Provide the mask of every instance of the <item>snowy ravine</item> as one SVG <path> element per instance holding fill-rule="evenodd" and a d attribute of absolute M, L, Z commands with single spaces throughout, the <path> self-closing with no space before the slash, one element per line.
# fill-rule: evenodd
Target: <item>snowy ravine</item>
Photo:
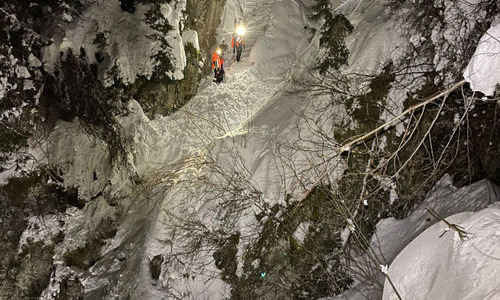
<path fill-rule="evenodd" d="M 165 222 L 166 212 L 173 211 L 178 207 L 185 209 L 178 201 L 180 190 L 165 194 L 160 183 L 182 185 L 183 181 L 201 174 L 201 167 L 195 163 L 202 161 L 216 144 L 238 143 L 250 130 L 254 132 L 246 141 L 250 146 L 243 155 L 257 167 L 271 145 L 265 146 L 276 132 L 269 132 L 268 127 L 284 130 L 298 118 L 293 109 L 300 109 L 302 103 L 280 92 L 285 88 L 288 74 L 295 64 L 313 63 L 312 48 L 304 28 L 307 21 L 306 10 L 311 1 L 259 1 L 229 0 L 219 30 L 219 42 L 229 44 L 234 18 L 243 18 L 248 31 L 246 37 L 246 48 L 241 62 L 237 64 L 229 53 L 225 54 L 226 79 L 222 85 L 214 85 L 209 77 L 201 83 L 199 94 L 174 115 L 148 120 L 135 100 L 130 103 L 131 115 L 122 119 L 121 123 L 131 142 L 129 150 L 131 154 L 129 169 L 111 169 L 107 162 L 106 147 L 98 141 L 93 141 L 79 131 L 77 120 L 70 124 L 61 122 L 50 136 L 49 163 L 62 166 L 67 179 L 64 184 L 80 186 L 79 193 L 90 198 L 101 190 L 119 200 L 123 208 L 118 211 L 98 199 L 87 204 L 83 210 L 69 209 L 64 217 L 66 238 L 56 249 L 55 263 L 57 267 L 53 281 L 42 297 L 53 298 L 58 287 L 58 279 L 69 274 L 78 275 L 89 299 L 103 298 L 162 299 L 171 295 L 199 299 L 216 299 L 229 295 L 229 290 L 221 280 L 206 280 L 202 270 L 191 270 L 179 264 L 178 268 L 163 264 L 157 278 L 151 278 L 150 262 L 158 255 L 168 254 L 172 250 L 171 229 Z M 101 252 L 103 257 L 87 272 L 78 274 L 66 267 L 62 255 L 69 250 L 81 247 L 101 222 L 110 219 L 121 219 L 116 235 L 107 241 Z M 271 184 L 272 174 L 265 174 L 265 165 L 254 176 L 264 192 L 272 194 L 279 189 L 279 184 Z M 268 120 L 275 122 L 279 119 L 272 113 L 258 125 L 248 122 L 267 105 L 271 105 L 266 111 L 277 110 L 288 123 L 267 125 Z M 143 178 L 144 183 L 134 187 L 128 178 Z M 159 183 L 160 190 L 145 190 L 151 182 Z M 91 170 L 97 174 L 97 180 L 85 176 Z M 209 269 L 216 270 L 210 260 L 211 254 L 207 254 Z M 105 184 L 109 178 L 111 185 Z M 262 136 L 270 137 L 262 140 Z"/>
<path fill-rule="evenodd" d="M 119 166 L 111 165 L 107 144 L 84 133 L 77 117 L 71 122 L 58 122 L 47 141 L 47 163 L 64 175 L 64 187 L 77 187 L 79 195 L 88 200 L 83 209 L 71 207 L 56 215 L 33 216 L 21 238 L 19 250 L 29 242 L 54 240 L 62 230 L 64 238 L 55 245 L 54 268 L 49 285 L 39 299 L 57 299 L 63 280 L 69 278 L 83 284 L 85 299 L 229 299 L 233 290 L 216 257 L 220 254 L 216 246 L 200 243 L 196 249 L 191 246 L 196 237 L 218 233 L 229 240 L 237 235 L 238 243 L 229 252 L 234 255 L 234 272 L 238 277 L 243 271 L 243 254 L 255 234 L 255 221 L 260 213 L 276 204 L 287 206 L 290 198 L 308 189 L 299 185 L 307 181 L 311 186 L 317 173 L 299 184 L 292 171 L 307 169 L 318 158 L 306 151 L 281 152 L 277 145 L 297 142 L 298 131 L 309 137 L 306 117 L 314 114 L 314 103 L 325 100 L 321 96 L 311 99 L 298 92 L 297 80 L 310 76 L 310 69 L 317 61 L 320 22 L 310 20 L 312 0 L 227 0 L 216 39 L 218 44 L 229 45 L 235 19 L 242 19 L 247 28 L 245 49 L 241 62 L 236 62 L 229 48 L 224 54 L 226 75 L 225 81 L 217 86 L 209 75 L 201 81 L 197 95 L 175 113 L 148 119 L 136 98 L 126 104 L 131 113 L 118 119 L 125 135 L 126 162 Z M 498 200 L 499 188 L 485 180 L 459 189 L 453 186 L 451 176 L 445 175 L 405 220 L 383 219 L 378 224 L 371 244 L 378 246 L 386 262 L 381 267 L 408 296 L 422 291 L 404 281 L 407 265 L 419 269 L 419 262 L 412 261 L 414 252 L 424 252 L 414 243 L 431 247 L 443 245 L 458 252 L 449 255 L 469 254 L 477 243 L 494 248 L 498 232 L 487 225 L 498 220 L 498 207 L 493 206 L 476 214 L 466 213 L 451 218 L 453 222 L 460 222 L 469 233 L 485 230 L 461 245 L 451 230 L 439 241 L 441 222 L 419 236 L 432 222 L 424 206 L 429 205 L 445 218 L 457 212 L 481 210 Z M 75 23 L 64 24 L 60 29 L 67 35 L 44 48 L 45 68 L 50 74 L 61 50 L 85 48 L 84 57 L 94 63 L 97 47 L 93 42 L 94 36 L 103 30 L 108 36 L 110 57 L 99 67 L 98 77 L 106 87 L 112 84 L 106 76 L 116 58 L 118 76 L 126 83 L 132 83 L 138 75 L 150 78 L 154 63 L 141 55 L 157 51 L 158 45 L 143 37 L 152 31 L 137 18 L 146 9 L 141 3 L 136 14 L 124 14 L 115 1 L 99 1 Z M 341 69 L 347 74 L 357 72 L 376 77 L 389 59 L 397 61 L 411 42 L 406 41 L 397 29 L 400 24 L 389 16 L 384 1 L 348 0 L 331 2 L 331 8 L 343 13 L 356 29 L 345 40 L 350 51 L 349 62 Z M 465 76 L 477 90 L 490 96 L 499 78 L 484 81 L 483 66 L 492 64 L 477 57 L 495 47 L 493 40 L 483 37 L 482 43 Z M 377 105 L 388 106 L 379 119 L 386 121 L 403 111 L 406 89 L 418 89 L 425 82 L 410 75 L 400 82 L 407 85 L 405 90 L 390 84 L 387 99 L 380 99 Z M 168 76 L 180 80 L 185 64 L 184 42 L 197 43 L 196 33 L 175 28 L 167 38 L 173 48 L 175 69 Z M 334 181 L 346 170 L 346 159 L 331 155 L 324 172 Z M 186 1 L 178 0 L 178 7 L 164 6 L 164 13 L 173 24 L 180 24 Z M 341 295 L 325 299 L 362 299 L 368 287 L 356 281 L 352 289 Z M 292 234 L 298 244 L 303 244 L 311 224 L 303 221 Z M 431 259 L 420 276 L 446 280 Z M 227 217 L 218 215 L 217 205 L 223 206 L 225 192 L 234 193 L 236 201 L 228 202 Z M 390 203 L 397 201 L 396 184 L 387 178 Z M 259 269 L 259 260 L 251 264 L 262 278 L 282 275 Z M 332 143 L 319 151 L 330 155 L 338 144 Z M 87 255 L 82 268 L 76 263 L 68 264 L 68 256 L 75 261 Z M 127 30 L 106 33 L 105 28 L 127 27 Z M 495 36 L 499 33 L 499 24 L 493 24 L 490 33 Z M 383 297 L 394 299 L 386 284 Z M 364 82 L 351 90 L 369 90 Z M 437 249 L 436 258 L 449 259 Z M 486 285 L 475 297 L 489 292 Z M 227 242 L 216 236 L 214 244 Z M 325 120 L 326 128 L 337 120 Z M 377 279 L 383 281 L 385 275 L 380 271 Z M 349 115 L 339 106 L 339 114 Z M 486 254 L 497 258 L 496 251 Z M 498 294 L 492 290 L 490 300 Z M 405 128 L 400 124 L 398 134 Z"/>

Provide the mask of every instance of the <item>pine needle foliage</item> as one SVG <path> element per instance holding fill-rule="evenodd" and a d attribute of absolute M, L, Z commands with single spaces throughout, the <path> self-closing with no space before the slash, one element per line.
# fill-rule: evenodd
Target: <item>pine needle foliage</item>
<path fill-rule="evenodd" d="M 321 56 L 318 68 L 321 74 L 327 72 L 330 68 L 338 70 L 341 66 L 346 65 L 349 55 L 349 51 L 344 41 L 347 36 L 354 30 L 354 27 L 344 15 L 332 11 L 328 0 L 317 0 L 313 8 L 314 13 L 309 17 L 313 20 L 317 21 L 323 19 L 325 23 L 320 27 L 321 36 L 319 41 L 321 47 L 325 49 L 325 53 Z"/>

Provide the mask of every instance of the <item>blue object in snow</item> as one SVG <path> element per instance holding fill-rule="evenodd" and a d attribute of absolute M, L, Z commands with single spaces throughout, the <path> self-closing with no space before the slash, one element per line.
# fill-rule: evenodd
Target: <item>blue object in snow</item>
<path fill-rule="evenodd" d="M 264 278 L 266 276 L 266 272 L 262 272 L 261 274 L 261 278 Z"/>

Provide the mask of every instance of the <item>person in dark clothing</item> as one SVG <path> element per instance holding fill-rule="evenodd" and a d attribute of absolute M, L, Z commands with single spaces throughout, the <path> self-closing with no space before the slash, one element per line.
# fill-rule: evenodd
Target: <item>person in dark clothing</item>
<path fill-rule="evenodd" d="M 217 84 L 221 83 L 224 79 L 225 72 L 223 68 L 221 68 L 217 73 L 216 77 L 216 81 L 215 81 Z"/>
<path fill-rule="evenodd" d="M 239 62 L 241 58 L 242 52 L 245 47 L 245 43 L 243 39 L 243 36 L 240 36 L 235 39 L 234 40 L 234 47 L 236 50 L 236 58 L 237 62 Z"/>
<path fill-rule="evenodd" d="M 235 31 L 232 36 L 231 42 L 231 46 L 233 49 L 233 55 L 236 51 L 236 58 L 237 62 L 239 62 L 241 58 L 242 52 L 245 47 L 244 36 L 246 30 L 242 23 L 241 19 L 237 21 L 235 19 Z"/>
<path fill-rule="evenodd" d="M 119 0 L 121 3 L 121 9 L 130 13 L 134 13 L 136 8 L 135 7 L 134 0 Z"/>

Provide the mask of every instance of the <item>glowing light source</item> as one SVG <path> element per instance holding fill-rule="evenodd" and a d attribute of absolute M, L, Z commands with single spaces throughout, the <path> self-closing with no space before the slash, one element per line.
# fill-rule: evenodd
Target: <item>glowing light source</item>
<path fill-rule="evenodd" d="M 241 36 L 245 34 L 246 30 L 243 26 L 239 26 L 238 28 L 237 26 L 236 33 L 240 36 Z"/>
<path fill-rule="evenodd" d="M 219 47 L 216 51 L 217 54 L 220 55 L 221 55 L 222 51 Z"/>

